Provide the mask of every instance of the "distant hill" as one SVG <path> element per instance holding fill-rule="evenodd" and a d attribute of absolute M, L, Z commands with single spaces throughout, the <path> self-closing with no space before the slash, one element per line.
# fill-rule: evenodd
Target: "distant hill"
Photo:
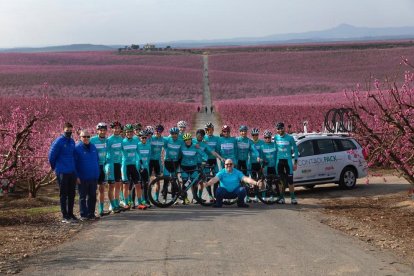
<path fill-rule="evenodd" d="M 43 47 L 33 47 L 16 48 L 0 49 L 0 52 L 23 52 L 27 53 L 44 52 L 67 52 L 90 51 L 110 51 L 116 49 L 116 47 L 114 46 L 99 45 L 87 44 L 74 44 L 70 45 L 53 46 Z"/>
<path fill-rule="evenodd" d="M 253 45 L 274 44 L 297 43 L 337 42 L 338 41 L 364 41 L 393 40 L 414 39 L 414 27 L 397 27 L 379 28 L 357 27 L 346 24 L 341 24 L 334 28 L 318 31 L 314 31 L 299 33 L 278 34 L 260 37 L 249 37 L 226 39 L 204 40 L 192 40 L 174 41 L 163 43 L 156 43 L 156 45 L 162 47 L 166 45 L 170 45 L 173 47 L 199 47 L 222 46 L 238 46 Z"/>

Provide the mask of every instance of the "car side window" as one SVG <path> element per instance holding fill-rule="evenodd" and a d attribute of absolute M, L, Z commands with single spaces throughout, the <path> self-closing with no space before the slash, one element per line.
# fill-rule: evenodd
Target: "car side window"
<path fill-rule="evenodd" d="M 314 153 L 313 142 L 310 140 L 308 140 L 298 145 L 298 147 L 299 157 L 303 157 L 310 156 L 316 154 Z"/>
<path fill-rule="evenodd" d="M 350 150 L 354 150 L 358 148 L 356 146 L 352 141 L 344 139 L 340 141 L 342 142 L 341 143 L 344 151 Z"/>
<path fill-rule="evenodd" d="M 326 154 L 330 153 L 335 152 L 335 147 L 333 142 L 332 139 L 318 139 L 320 140 L 316 140 L 318 148 L 319 148 L 319 154 Z"/>

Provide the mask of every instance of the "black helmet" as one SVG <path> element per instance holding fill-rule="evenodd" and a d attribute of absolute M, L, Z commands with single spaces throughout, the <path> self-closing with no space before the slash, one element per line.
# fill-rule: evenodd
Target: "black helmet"
<path fill-rule="evenodd" d="M 283 122 L 279 122 L 276 124 L 276 128 L 277 130 L 284 129 L 284 127 L 285 127 Z"/>
<path fill-rule="evenodd" d="M 208 122 L 207 124 L 206 122 L 205 129 L 214 129 L 214 125 L 210 122 Z"/>
<path fill-rule="evenodd" d="M 116 128 L 114 127 L 119 126 L 121 128 L 122 128 L 122 124 L 118 121 L 113 121 L 110 125 L 111 129 Z"/>
<path fill-rule="evenodd" d="M 200 135 L 199 134 L 204 137 L 205 135 L 205 130 L 203 129 L 199 129 L 196 131 L 196 135 Z"/>
<path fill-rule="evenodd" d="M 163 132 L 164 130 L 164 126 L 160 124 L 159 124 L 155 126 L 155 130 L 158 132 Z"/>

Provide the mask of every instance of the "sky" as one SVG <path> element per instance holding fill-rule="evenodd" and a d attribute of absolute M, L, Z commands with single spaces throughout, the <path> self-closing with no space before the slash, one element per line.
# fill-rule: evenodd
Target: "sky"
<path fill-rule="evenodd" d="M 112 45 L 123 45 L 190 40 L 221 39 L 244 37 L 257 37 L 275 34 L 295 33 L 328 29 L 343 23 L 361 27 L 387 27 L 414 26 L 414 0 L 242 0 L 0 0 L 0 48 L 15 47 L 29 47 L 86 43 Z"/>

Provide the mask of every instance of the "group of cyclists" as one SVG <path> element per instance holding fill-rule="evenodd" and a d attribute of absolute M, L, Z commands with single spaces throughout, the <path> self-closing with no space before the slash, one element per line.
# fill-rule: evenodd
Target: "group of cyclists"
<path fill-rule="evenodd" d="M 222 127 L 220 136 L 214 135 L 214 127 L 213 123 L 207 123 L 204 129 L 198 129 L 194 138 L 187 130 L 187 122 L 179 121 L 176 126 L 169 129 L 169 135 L 165 135 L 165 129 L 163 125 L 143 127 L 140 123 L 123 125 L 119 122 L 114 120 L 109 126 L 105 123 L 99 123 L 96 127 L 97 135 L 90 138 L 90 143 L 95 145 L 99 156 L 99 165 L 100 175 L 98 181 L 99 198 L 98 213 L 102 216 L 109 213 L 104 210 L 105 192 L 105 183 L 108 183 L 109 211 L 115 213 L 132 208 L 146 210 L 150 205 L 148 199 L 148 184 L 151 178 L 163 175 L 168 176 L 179 168 L 183 182 L 191 177 L 191 172 L 204 163 L 214 167 L 214 173 L 218 173 L 220 168 L 224 168 L 224 160 L 232 160 L 234 167 L 241 171 L 246 176 L 265 174 L 277 175 L 282 173 L 286 175 L 292 204 L 297 204 L 293 183 L 293 171 L 296 170 L 298 154 L 297 146 L 292 136 L 285 132 L 284 123 L 276 123 L 276 136 L 269 130 L 263 131 L 263 140 L 259 139 L 259 129 L 255 128 L 250 129 L 251 138 L 248 137 L 248 127 L 244 125 L 239 127 L 240 136 L 234 138 L 230 134 L 230 128 L 227 124 Z M 280 204 L 286 203 L 283 191 L 275 201 Z M 156 185 L 155 200 L 159 200 L 160 187 Z M 209 195 L 214 198 L 212 189 L 207 186 Z M 185 198 L 181 204 L 190 204 L 189 198 Z M 246 202 L 257 201 L 257 198 L 247 198 Z M 109 127 L 112 132 L 108 138 Z"/>

